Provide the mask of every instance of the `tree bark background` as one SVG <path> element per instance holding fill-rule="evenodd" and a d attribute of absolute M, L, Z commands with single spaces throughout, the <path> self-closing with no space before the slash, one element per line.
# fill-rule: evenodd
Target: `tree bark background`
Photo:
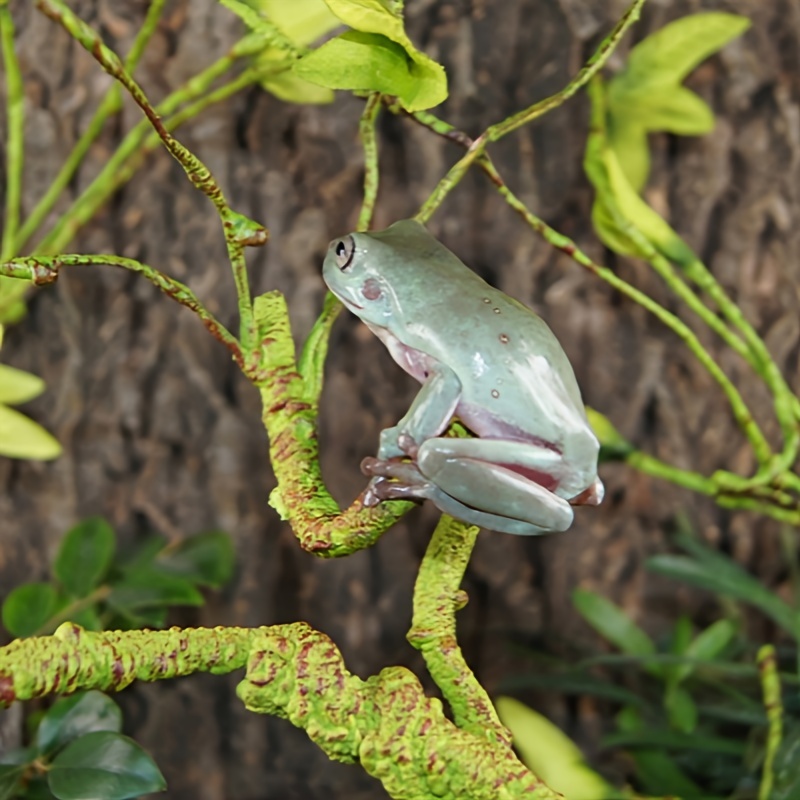
<path fill-rule="evenodd" d="M 44 578 L 64 531 L 86 515 L 104 514 L 127 544 L 156 529 L 175 538 L 219 527 L 233 535 L 239 557 L 235 580 L 200 610 L 173 615 L 176 624 L 251 626 L 304 619 L 334 637 L 352 670 L 363 676 L 402 663 L 422 674 L 420 659 L 405 641 L 415 572 L 437 515 L 428 505 L 411 513 L 372 549 L 339 561 L 322 561 L 302 552 L 266 500 L 274 485 L 256 393 L 198 321 L 142 280 L 109 269 L 76 270 L 31 299 L 29 318 L 7 332 L 2 361 L 43 376 L 49 391 L 27 409 L 64 443 L 64 456 L 49 465 L 0 460 L 0 599 L 19 583 Z M 636 41 L 676 17 L 702 10 L 730 10 L 752 18 L 752 29 L 698 69 L 688 82 L 719 115 L 715 132 L 703 138 L 652 137 L 654 169 L 646 196 L 702 256 L 740 303 L 797 389 L 800 325 L 800 1 L 652 0 L 611 65 Z M 664 636 L 681 608 L 705 625 L 718 613 L 710 598 L 644 571 L 645 557 L 668 548 L 669 533 L 682 519 L 776 587 L 786 580 L 776 524 L 750 514 L 725 512 L 703 498 L 614 465 L 602 468 L 608 499 L 601 508 L 580 510 L 568 534 L 531 539 L 482 532 L 465 583 L 471 601 L 459 618 L 460 639 L 470 663 L 491 692 L 506 678 L 533 669 L 526 653 L 535 648 L 562 655 L 602 645 L 571 608 L 570 593 L 577 586 L 591 587 L 619 602 L 655 636 Z M 468 176 L 434 217 L 429 228 L 481 275 L 545 316 L 575 365 L 586 402 L 609 416 L 627 438 L 665 460 L 707 473 L 721 467 L 748 472 L 754 466 L 721 394 L 677 339 L 652 318 L 543 242 L 515 216 L 481 175 Z M 331 107 L 292 107 L 254 88 L 207 112 L 177 135 L 209 165 L 235 208 L 267 224 L 270 245 L 249 255 L 253 289 L 285 292 L 299 341 L 307 334 L 324 297 L 319 267 L 329 239 L 355 227 L 364 163 L 356 133 L 362 102 L 340 95 Z M 126 713 L 126 730 L 151 751 L 168 779 L 170 798 L 385 798 L 381 786 L 357 768 L 331 763 L 289 723 L 248 714 L 233 694 L 238 676 L 197 678 L 129 689 L 119 697 Z M 624 0 L 408 0 L 407 17 L 412 38 L 447 68 L 452 93 L 439 114 L 471 134 L 565 85 L 625 8 Z M 163 151 L 154 157 L 69 248 L 76 252 L 111 252 L 139 258 L 188 283 L 228 325 L 235 321 L 235 300 L 218 223 L 211 207 Z M 379 431 L 404 414 L 417 388 L 358 321 L 343 315 L 333 334 L 322 405 L 321 444 L 324 472 L 337 499 L 348 503 L 364 486 L 358 462 L 376 450 Z M 30 210 L 65 158 L 110 81 L 90 57 L 27 2 L 12 0 L 27 96 L 25 207 Z M 508 183 L 539 215 L 670 308 L 678 307 L 646 267 L 604 252 L 589 225 L 592 194 L 581 169 L 589 102 L 582 96 L 491 148 Z M 136 74 L 154 101 L 224 53 L 241 31 L 238 21 L 211 0 L 173 0 Z M 379 123 L 382 178 L 375 228 L 412 214 L 460 152 L 411 123 L 384 115 Z M 81 0 L 70 5 L 120 52 L 127 51 L 147 3 Z M 602 708 L 527 695 L 587 746 L 603 727 Z M 140 113 L 130 102 L 93 151 L 69 190 L 74 195 L 90 181 Z M 766 421 L 770 405 L 743 365 L 704 333 L 705 341 Z M 756 619 L 750 632 L 763 640 L 775 631 Z"/>

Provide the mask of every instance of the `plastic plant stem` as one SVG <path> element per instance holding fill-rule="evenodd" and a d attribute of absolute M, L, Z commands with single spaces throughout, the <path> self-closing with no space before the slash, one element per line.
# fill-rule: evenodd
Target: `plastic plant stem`
<path fill-rule="evenodd" d="M 344 556 L 374 544 L 387 529 L 413 506 L 406 501 L 386 501 L 373 508 L 364 507 L 359 497 L 343 512 L 325 487 L 320 468 L 317 437 L 318 395 L 309 393 L 309 385 L 321 390 L 321 378 L 306 381 L 298 371 L 285 298 L 277 291 L 256 297 L 255 310 L 261 344 L 261 359 L 257 373 L 250 377 L 261 393 L 264 425 L 269 436 L 271 462 L 279 485 L 269 500 L 283 518 L 290 521 L 294 533 L 303 549 L 324 557 Z M 309 357 L 308 363 L 322 363 Z"/>
<path fill-rule="evenodd" d="M 243 71 L 240 75 L 197 100 L 183 107 L 179 111 L 163 120 L 165 129 L 172 132 L 185 122 L 197 116 L 208 107 L 221 102 L 262 79 L 267 74 L 276 73 L 253 67 Z M 111 195 L 131 179 L 141 166 L 145 158 L 161 146 L 162 142 L 157 133 L 151 132 L 144 138 L 139 140 L 137 149 L 133 153 L 113 175 L 107 174 L 107 179 L 97 188 L 101 189 L 91 199 L 91 204 L 83 207 L 93 215 L 101 204 Z M 144 120 L 144 131 L 148 129 L 148 122 Z"/>
<path fill-rule="evenodd" d="M 82 690 L 120 691 L 135 680 L 151 681 L 188 675 L 197 672 L 228 673 L 244 666 L 254 637 L 260 630 L 238 628 L 147 630 L 90 632 L 68 621 L 59 627 L 52 636 L 19 639 L 0 649 L 0 708 L 7 707 L 16 700 L 23 701 L 58 693 L 69 693 Z"/>
<path fill-rule="evenodd" d="M 436 683 L 452 710 L 455 723 L 459 728 L 507 747 L 511 747 L 511 734 L 500 721 L 486 691 L 477 680 L 464 659 L 456 637 L 456 612 L 466 605 L 468 598 L 460 585 L 480 529 L 443 515 L 432 535 L 415 582 L 412 625 L 406 638 L 423 656 L 429 673 Z"/>
<path fill-rule="evenodd" d="M 426 696 L 416 676 L 404 667 L 388 667 L 365 681 L 348 672 L 338 648 L 329 638 L 302 623 L 265 628 L 254 640 L 245 678 L 236 691 L 250 711 L 283 717 L 302 730 L 333 760 L 359 764 L 369 774 L 379 779 L 390 797 L 406 800 L 511 800 L 556 800 L 561 797 L 522 765 L 511 748 L 489 740 L 482 732 L 477 734 L 457 727 L 444 716 L 441 701 Z"/>
<path fill-rule="evenodd" d="M 120 87 L 115 83 L 106 93 L 91 119 L 86 129 L 77 142 L 57 175 L 37 204 L 23 223 L 16 238 L 14 252 L 6 253 L 4 260 L 19 253 L 32 235 L 36 232 L 79 167 L 92 144 L 100 133 L 109 117 L 118 112 L 122 107 Z M 147 44 L 155 31 L 163 10 L 166 0 L 152 0 L 147 10 L 145 19 L 135 38 L 130 51 L 125 59 L 125 67 L 131 74 L 135 70 Z"/>
<path fill-rule="evenodd" d="M 268 236 L 265 227 L 231 210 L 226 201 L 221 189 L 206 166 L 166 130 L 159 116 L 150 104 L 141 88 L 127 73 L 117 55 L 103 44 L 98 34 L 70 11 L 61 0 L 37 0 L 37 7 L 64 27 L 98 62 L 108 73 L 122 84 L 142 110 L 171 154 L 181 165 L 193 185 L 209 198 L 216 208 L 221 220 L 237 292 L 240 321 L 239 339 L 246 358 L 255 351 L 256 331 L 244 253 L 244 246 L 258 246 L 266 243 Z"/>
<path fill-rule="evenodd" d="M 376 120 L 381 107 L 381 95 L 377 93 L 371 93 L 368 99 L 360 120 L 359 131 L 364 153 L 365 168 L 364 179 L 364 197 L 356 228 L 359 231 L 365 231 L 369 229 L 374 211 L 378 191 L 379 179 L 378 147 L 376 133 Z"/>
<path fill-rule="evenodd" d="M 20 67 L 14 48 L 14 29 L 12 17 L 6 0 L 0 0 L 0 44 L 6 76 L 6 115 L 7 119 L 6 176 L 4 226 L 0 251 L 0 261 L 5 260 L 13 254 L 20 218 L 24 148 L 24 90 Z"/>
<path fill-rule="evenodd" d="M 91 219 L 97 211 L 118 188 L 128 181 L 140 166 L 145 155 L 161 145 L 161 139 L 152 130 L 148 120 L 143 119 L 128 133 L 96 177 L 73 202 L 35 249 L 36 254 L 51 255 L 65 249 L 72 240 L 79 229 Z M 192 100 L 207 91 L 209 85 L 220 75 L 227 71 L 235 60 L 242 56 L 236 54 L 240 49 L 246 54 L 247 48 L 239 45 L 252 45 L 256 41 L 253 36 L 239 42 L 231 52 L 194 77 L 166 98 L 155 110 L 161 115 L 173 114 L 164 121 L 165 127 L 171 131 L 206 108 L 213 102 L 224 100 L 234 91 L 255 81 L 257 77 L 250 70 L 192 104 Z M 186 103 L 190 103 L 175 114 L 175 109 Z"/>
<path fill-rule="evenodd" d="M 239 367 L 244 367 L 244 358 L 239 342 L 203 305 L 196 296 L 188 287 L 153 268 L 133 259 L 110 255 L 102 255 L 63 254 L 58 256 L 34 256 L 22 257 L 0 264 L 0 275 L 30 280 L 37 285 L 45 285 L 56 281 L 62 268 L 66 266 L 90 266 L 105 265 L 118 267 L 141 274 L 167 296 L 194 312 L 213 336 L 230 350 Z"/>
<path fill-rule="evenodd" d="M 767 715 L 768 725 L 768 730 L 761 783 L 759 787 L 758 800 L 770 800 L 774 778 L 773 772 L 775 758 L 781 743 L 783 732 L 783 708 L 781 698 L 781 688 L 777 669 L 775 648 L 771 645 L 765 645 L 760 648 L 757 656 L 757 660 L 762 687 L 764 707 Z"/>
<path fill-rule="evenodd" d="M 760 351 L 756 352 L 725 324 L 678 275 L 672 264 L 640 230 L 628 220 L 612 205 L 607 208 L 616 225 L 634 244 L 641 257 L 650 264 L 675 294 L 687 303 L 690 308 L 736 352 L 746 360 L 765 383 L 773 396 L 775 413 L 780 425 L 784 443 L 783 452 L 774 457 L 765 438 L 750 440 L 760 465 L 758 472 L 753 478 L 742 478 L 725 473 L 720 473 L 719 482 L 727 488 L 740 490 L 774 481 L 777 476 L 788 471 L 797 459 L 800 442 L 800 431 L 792 404 L 794 397 L 760 339 L 753 330 L 753 338 L 762 344 Z M 605 97 L 601 81 L 597 77 L 588 88 L 593 103 L 587 149 L 598 151 L 605 147 Z M 686 259 L 685 272 L 687 276 L 708 273 L 697 258 Z M 800 479 L 789 474 L 782 481 L 800 489 Z M 675 262 L 683 269 L 685 264 Z"/>
<path fill-rule="evenodd" d="M 343 307 L 336 297 L 328 290 L 324 299 L 323 309 L 302 349 L 298 364 L 298 369 L 305 383 L 308 394 L 319 399 L 330 332 Z M 366 231 L 370 227 L 378 192 L 379 176 L 378 146 L 376 132 L 376 122 L 381 103 L 381 94 L 373 93 L 369 97 L 361 118 L 359 129 L 364 153 L 365 170 L 364 177 L 364 194 L 357 224 L 357 231 Z"/>
<path fill-rule="evenodd" d="M 453 188 L 459 183 L 470 167 L 474 163 L 483 155 L 488 144 L 501 138 L 521 126 L 528 123 L 560 106 L 569 99 L 593 77 L 604 65 L 626 32 L 638 19 L 645 0 L 634 0 L 611 32 L 604 40 L 576 76 L 560 91 L 505 119 L 491 126 L 472 142 L 466 153 L 448 172 L 439 182 L 415 216 L 421 222 L 427 222 Z"/>
<path fill-rule="evenodd" d="M 629 28 L 639 19 L 645 0 L 634 0 L 613 29 L 575 77 L 566 87 L 554 95 L 536 103 L 487 129 L 485 136 L 491 142 L 497 141 L 509 133 L 543 115 L 561 105 L 573 96 L 594 77 L 605 64 Z"/>

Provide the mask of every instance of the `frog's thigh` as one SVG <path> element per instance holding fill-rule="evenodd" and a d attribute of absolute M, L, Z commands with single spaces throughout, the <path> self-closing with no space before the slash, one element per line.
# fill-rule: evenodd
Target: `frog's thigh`
<path fill-rule="evenodd" d="M 573 519 L 573 510 L 565 500 L 530 480 L 510 470 L 482 460 L 473 448 L 464 448 L 465 443 L 474 445 L 482 440 L 431 439 L 424 443 L 419 450 L 417 461 L 420 472 L 443 492 L 468 506 L 477 507 L 490 514 L 530 523 L 545 530 L 562 531 L 568 529 Z"/>

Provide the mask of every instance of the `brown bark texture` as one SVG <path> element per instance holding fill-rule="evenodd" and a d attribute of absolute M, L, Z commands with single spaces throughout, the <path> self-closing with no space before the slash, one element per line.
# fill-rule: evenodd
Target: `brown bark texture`
<path fill-rule="evenodd" d="M 98 268 L 75 270 L 31 299 L 29 318 L 7 332 L 2 361 L 43 376 L 49 391 L 26 409 L 64 443 L 64 456 L 49 465 L 0 460 L 0 598 L 21 582 L 42 579 L 65 530 L 86 515 L 105 515 L 128 544 L 155 530 L 174 538 L 211 529 L 225 529 L 235 540 L 238 564 L 234 581 L 198 611 L 173 615 L 177 624 L 250 626 L 304 620 L 331 635 L 359 676 L 399 663 L 423 673 L 419 657 L 405 641 L 415 572 L 437 515 L 429 504 L 412 512 L 369 551 L 328 562 L 303 552 L 266 500 L 273 484 L 257 394 L 198 320 L 136 276 Z M 652 0 L 610 67 L 640 38 L 678 16 L 702 10 L 730 10 L 752 18 L 752 30 L 696 70 L 687 84 L 709 102 L 719 118 L 714 132 L 702 138 L 652 137 L 654 167 L 646 196 L 703 257 L 760 332 L 796 390 L 800 327 L 800 4 L 795 0 Z M 459 634 L 470 663 L 489 690 L 533 667 L 525 652 L 536 649 L 563 654 L 602 646 L 571 606 L 570 591 L 583 585 L 614 599 L 655 636 L 664 635 L 681 608 L 705 625 L 718 613 L 711 597 L 645 572 L 644 559 L 669 547 L 669 534 L 681 518 L 776 588 L 784 581 L 777 524 L 752 514 L 722 511 L 711 501 L 613 464 L 602 469 L 608 498 L 600 509 L 580 509 L 570 532 L 536 539 L 482 532 L 464 584 L 471 601 L 459 616 Z M 429 228 L 481 275 L 544 315 L 572 360 L 587 402 L 609 416 L 627 438 L 669 462 L 708 473 L 720 467 L 749 472 L 754 465 L 721 393 L 681 343 L 655 319 L 544 243 L 508 208 L 481 174 L 468 175 L 433 218 Z M 249 255 L 254 291 L 284 291 L 299 341 L 307 334 L 322 302 L 321 261 L 329 239 L 355 227 L 364 165 L 356 130 L 363 101 L 340 94 L 332 106 L 299 108 L 254 88 L 206 112 L 178 134 L 210 166 L 234 207 L 268 225 L 271 244 Z M 237 677 L 200 676 L 166 684 L 133 687 L 121 695 L 127 731 L 152 752 L 167 777 L 170 797 L 238 800 L 340 797 L 369 800 L 386 797 L 382 787 L 355 767 L 332 764 L 289 723 L 248 714 L 233 694 Z M 622 0 L 408 0 L 407 17 L 411 37 L 448 70 L 451 93 L 439 114 L 471 134 L 565 85 L 628 4 Z M 116 253 L 141 259 L 188 283 L 227 324 L 235 323 L 235 298 L 217 217 L 170 157 L 160 151 L 81 234 L 71 251 Z M 379 432 L 405 412 L 418 388 L 356 319 L 343 315 L 334 329 L 322 403 L 321 446 L 324 472 L 337 499 L 347 504 L 364 487 L 359 461 L 376 450 Z M 590 228 L 591 190 L 581 168 L 589 102 L 584 94 L 490 149 L 510 185 L 537 213 L 638 286 L 689 318 L 647 267 L 606 252 Z M 28 2 L 12 2 L 27 95 L 25 208 L 32 209 L 79 135 L 110 80 L 90 57 Z M 224 53 L 241 30 L 238 20 L 211 0 L 173 0 L 136 74 L 154 101 Z M 456 147 L 405 121 L 384 114 L 379 124 L 382 179 L 375 228 L 411 216 L 459 153 Z M 126 52 L 147 4 L 81 0 L 70 5 L 120 52 Z M 584 745 L 606 725 L 600 708 L 540 696 L 540 706 Z M 93 177 L 141 112 L 129 102 L 119 120 L 109 126 L 68 190 L 73 196 Z M 701 337 L 766 421 L 770 405 L 742 363 L 704 331 Z M 751 633 L 763 640 L 775 632 L 756 618 Z"/>

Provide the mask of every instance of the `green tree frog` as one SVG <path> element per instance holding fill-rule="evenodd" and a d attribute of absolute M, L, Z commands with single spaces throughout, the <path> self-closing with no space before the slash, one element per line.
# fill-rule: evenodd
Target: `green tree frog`
<path fill-rule="evenodd" d="M 423 385 L 407 413 L 396 426 L 382 431 L 377 458 L 365 458 L 361 469 L 372 478 L 361 499 L 369 506 L 394 498 L 429 499 L 442 511 L 464 521 L 501 532 L 528 535 L 567 530 L 573 520 L 573 505 L 600 503 L 605 489 L 597 476 L 599 443 L 589 424 L 571 364 L 551 330 L 533 311 L 486 283 L 415 220 L 403 220 L 380 232 L 354 233 L 332 242 L 324 261 L 323 278 L 331 290 L 384 344 L 395 361 Z M 477 438 L 448 438 L 441 435 L 456 415 Z"/>

